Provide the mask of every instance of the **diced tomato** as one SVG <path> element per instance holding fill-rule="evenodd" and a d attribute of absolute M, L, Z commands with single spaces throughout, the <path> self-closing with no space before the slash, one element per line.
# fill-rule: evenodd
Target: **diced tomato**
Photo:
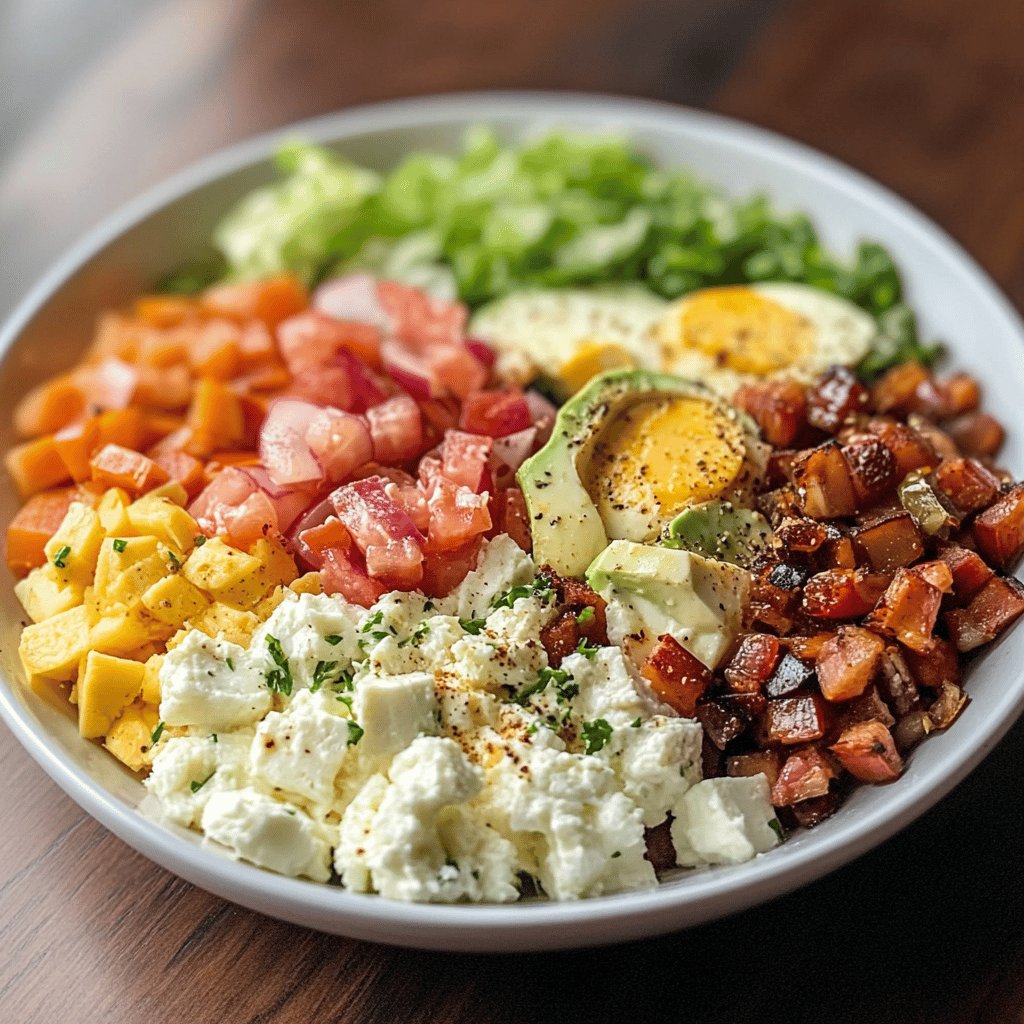
<path fill-rule="evenodd" d="M 484 535 L 478 534 L 462 546 L 444 551 L 428 552 L 425 559 L 421 587 L 426 594 L 432 597 L 445 597 L 476 567 Z"/>
<path fill-rule="evenodd" d="M 463 546 L 479 535 L 485 534 L 491 529 L 492 523 L 487 494 L 475 494 L 470 488 L 454 483 L 446 478 L 440 477 L 427 498 L 429 512 L 428 545 L 431 552 L 452 550 Z"/>
<path fill-rule="evenodd" d="M 828 793 L 830 781 L 836 776 L 836 771 L 829 759 L 818 749 L 814 746 L 795 750 L 788 755 L 771 790 L 771 801 L 774 806 L 789 806 L 813 798 L 823 796 Z"/>
<path fill-rule="evenodd" d="M 368 324 L 336 319 L 311 309 L 291 317 L 277 327 L 277 340 L 282 358 L 292 373 L 335 365 L 340 353 L 346 352 L 354 356 L 363 363 L 372 366 L 380 366 L 380 331 Z"/>
<path fill-rule="evenodd" d="M 870 611 L 884 592 L 890 581 L 888 574 L 871 574 L 849 569 L 831 569 L 809 578 L 804 588 L 803 607 L 807 613 L 818 618 L 835 619 L 857 618 Z"/>
<path fill-rule="evenodd" d="M 392 398 L 367 410 L 366 416 L 372 441 L 373 459 L 384 464 L 408 461 L 423 451 L 424 443 L 422 416 L 416 402 L 406 394 Z"/>
<path fill-rule="evenodd" d="M 952 590 L 952 576 L 947 565 L 939 560 L 899 569 L 875 609 L 866 621 L 866 625 L 886 635 L 897 639 L 906 646 L 920 653 L 926 653 L 932 642 L 932 636 L 943 595 Z"/>
<path fill-rule="evenodd" d="M 1017 579 L 993 576 L 974 597 L 966 608 L 952 610 L 946 613 L 945 621 L 950 637 L 960 652 L 970 651 L 993 640 L 1003 631 L 1024 614 L 1024 586 Z"/>
<path fill-rule="evenodd" d="M 272 330 L 282 321 L 304 309 L 308 303 L 308 294 L 299 281 L 290 274 L 255 281 L 215 285 L 202 293 L 199 300 L 201 311 L 210 316 L 220 316 L 241 323 L 254 319 L 262 321 Z"/>
<path fill-rule="evenodd" d="M 318 426 L 313 436 L 325 452 L 329 452 L 333 434 L 334 420 L 317 406 L 297 399 L 281 398 L 273 402 L 261 429 L 259 440 L 259 452 L 262 463 L 277 484 L 316 484 L 324 479 L 324 470 L 306 437 L 318 418 L 327 422 Z M 346 414 L 338 413 L 339 418 Z"/>
<path fill-rule="evenodd" d="M 448 392 L 440 377 L 428 363 L 422 354 L 413 350 L 398 340 L 389 338 L 382 344 L 381 355 L 384 368 L 391 380 L 415 398 L 424 402 L 442 397 Z"/>
<path fill-rule="evenodd" d="M 321 586 L 324 594 L 339 594 L 348 601 L 368 608 L 383 595 L 388 589 L 382 582 L 370 577 L 366 569 L 355 556 L 354 552 L 347 551 L 339 547 L 324 549 L 320 574 Z"/>
<path fill-rule="evenodd" d="M 843 701 L 852 699 L 862 694 L 874 679 L 885 645 L 881 637 L 871 631 L 854 626 L 840 627 L 838 634 L 824 643 L 816 661 L 816 671 L 822 693 L 829 701 Z"/>
<path fill-rule="evenodd" d="M 304 440 L 329 481 L 336 483 L 346 480 L 358 469 L 371 461 L 374 453 L 369 426 L 364 418 L 332 408 L 318 408 L 306 427 Z"/>
<path fill-rule="evenodd" d="M 376 280 L 372 275 L 364 272 L 356 272 L 327 280 L 317 287 L 312 296 L 312 305 L 314 309 L 336 319 L 371 325 L 384 334 L 392 332 L 392 324 L 378 297 Z"/>
<path fill-rule="evenodd" d="M 494 443 L 492 438 L 456 430 L 451 430 L 446 433 L 441 452 L 442 464 L 442 472 L 445 478 L 455 483 L 466 487 L 476 494 L 488 489 L 489 481 L 488 463 Z"/>
<path fill-rule="evenodd" d="M 789 745 L 814 741 L 823 738 L 828 727 L 828 706 L 818 693 L 768 700 L 764 716 L 764 729 L 768 741 Z"/>
<path fill-rule="evenodd" d="M 385 400 L 389 393 L 379 378 L 368 367 L 349 351 L 341 349 L 335 355 L 330 363 L 313 366 L 307 366 L 295 371 L 290 389 L 296 395 L 321 405 L 328 405 L 352 412 L 361 413 Z"/>
<path fill-rule="evenodd" d="M 492 500 L 493 515 L 492 534 L 502 533 L 507 534 L 525 551 L 529 553 L 532 549 L 532 538 L 528 513 L 524 496 L 518 487 L 512 487 L 497 491 Z"/>
<path fill-rule="evenodd" d="M 141 494 L 169 480 L 168 473 L 150 458 L 139 453 L 115 444 L 107 444 L 94 454 L 90 460 L 92 479 L 106 487 L 121 487 L 133 494 Z"/>
<path fill-rule="evenodd" d="M 395 336 L 420 350 L 434 347 L 461 344 L 468 318 L 468 310 L 463 304 L 432 298 L 423 291 L 391 281 L 379 281 L 376 288 L 378 301 L 385 313 L 390 319 Z"/>
<path fill-rule="evenodd" d="M 476 360 L 487 370 L 492 369 L 497 360 L 497 353 L 489 344 L 479 339 L 470 337 L 465 339 L 464 343 L 466 347 Z"/>
<path fill-rule="evenodd" d="M 153 455 L 153 461 L 167 473 L 170 479 L 181 483 L 191 501 L 203 488 L 207 482 L 206 475 L 202 463 L 193 457 L 183 452 L 167 452 Z"/>
<path fill-rule="evenodd" d="M 481 434 L 499 438 L 527 430 L 532 424 L 529 408 L 521 392 L 516 390 L 504 391 L 473 391 L 466 395 L 463 402 L 459 425 L 461 429 L 470 433 Z"/>
<path fill-rule="evenodd" d="M 404 508 L 386 493 L 387 481 L 380 477 L 372 477 L 347 484 L 331 493 L 331 498 L 340 520 L 345 525 L 365 559 L 368 574 L 397 589 L 413 589 L 422 579 L 423 537 Z"/>
<path fill-rule="evenodd" d="M 891 781 L 899 777 L 903 768 L 903 762 L 888 728 L 878 720 L 855 724 L 843 731 L 838 741 L 829 747 L 846 770 L 859 780 L 870 783 L 881 783 Z"/>
<path fill-rule="evenodd" d="M 329 548 L 338 548 L 345 552 L 352 551 L 352 541 L 348 531 L 337 517 L 332 515 L 318 525 L 299 530 L 295 533 L 293 543 L 296 553 L 310 569 L 320 569 L 323 565 L 323 552 Z"/>
<path fill-rule="evenodd" d="M 688 651 L 670 634 L 664 634 L 641 668 L 641 673 L 649 683 L 656 697 L 683 717 L 692 718 L 696 715 L 697 701 L 711 684 L 711 674 L 707 667 Z"/>
<path fill-rule="evenodd" d="M 759 692 L 766 681 L 772 674 L 779 657 L 780 649 L 778 638 L 768 634 L 753 633 L 745 636 L 724 672 L 725 677 L 732 690 L 740 692 Z"/>
<path fill-rule="evenodd" d="M 83 394 L 87 397 L 90 407 L 100 410 L 126 408 L 132 401 L 138 381 L 138 371 L 136 367 L 120 359 L 108 358 L 96 363 L 87 363 L 80 366 L 74 371 L 76 381 Z"/>
<path fill-rule="evenodd" d="M 204 376 L 228 381 L 239 373 L 241 365 L 241 328 L 236 324 L 224 319 L 214 319 L 206 322 L 198 330 L 194 331 L 184 354 L 195 376 Z"/>
<path fill-rule="evenodd" d="M 486 383 L 488 374 L 484 367 L 462 343 L 445 346 L 437 346 L 426 349 L 424 355 L 427 365 L 435 376 L 441 381 L 449 392 L 463 399 L 469 394 L 482 388 Z"/>
<path fill-rule="evenodd" d="M 974 521 L 972 531 L 980 551 L 989 562 L 1002 569 L 1011 569 L 1019 560 L 1024 550 L 1024 484 L 1018 484 L 987 509 L 978 515 Z"/>
<path fill-rule="evenodd" d="M 851 515 L 857 510 L 858 505 L 849 467 L 837 442 L 831 441 L 805 453 L 796 459 L 793 465 L 793 479 L 798 488 L 804 512 L 813 518 L 832 518 Z"/>
<path fill-rule="evenodd" d="M 6 539 L 6 561 L 11 572 L 19 577 L 47 561 L 43 548 L 59 527 L 72 501 L 83 499 L 77 487 L 63 487 L 41 492 L 31 497 L 18 511 L 7 528 Z"/>
<path fill-rule="evenodd" d="M 228 467 L 220 472 L 204 489 L 190 506 L 189 511 L 206 534 L 223 536 L 230 544 L 245 549 L 269 533 L 278 531 L 278 518 L 276 508 L 269 497 L 246 472 L 237 467 Z"/>

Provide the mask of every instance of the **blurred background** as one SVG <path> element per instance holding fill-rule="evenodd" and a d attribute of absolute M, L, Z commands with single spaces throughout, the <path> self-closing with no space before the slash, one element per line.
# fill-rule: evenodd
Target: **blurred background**
<path fill-rule="evenodd" d="M 578 89 L 646 96 L 725 111 L 792 134 L 862 168 L 912 199 L 954 232 L 1020 301 L 1024 296 L 1019 240 L 1024 232 L 1024 192 L 1017 187 L 1024 142 L 1024 7 L 1019 0 L 664 0 L 528 0 L 488 3 L 446 0 L 0 0 L 0 313 L 4 312 L 67 244 L 108 212 L 174 170 L 224 145 L 263 130 L 357 103 L 417 93 L 496 87 Z"/>

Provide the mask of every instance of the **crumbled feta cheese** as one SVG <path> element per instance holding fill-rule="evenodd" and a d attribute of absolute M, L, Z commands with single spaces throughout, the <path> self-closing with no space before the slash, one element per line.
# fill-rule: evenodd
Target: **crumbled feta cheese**
<path fill-rule="evenodd" d="M 388 759 L 407 747 L 420 735 L 437 733 L 436 705 L 433 676 L 425 672 L 414 672 L 408 674 L 389 676 L 365 675 L 359 678 L 355 689 L 353 707 L 356 719 L 364 731 L 360 744 L 361 757 L 373 759 Z"/>
<path fill-rule="evenodd" d="M 346 706 L 337 702 L 331 692 L 301 690 L 282 712 L 271 712 L 257 725 L 250 749 L 250 768 L 254 782 L 262 789 L 279 791 L 308 801 L 317 808 L 327 808 L 334 801 L 334 782 L 349 752 L 351 736 Z"/>
<path fill-rule="evenodd" d="M 616 727 L 629 724 L 638 717 L 647 717 L 659 708 L 656 704 L 645 699 L 637 689 L 636 678 L 620 648 L 603 647 L 589 658 L 575 653 L 563 659 L 561 668 L 569 673 L 580 690 L 573 702 L 573 710 L 581 720 L 589 721 L 601 718 Z"/>
<path fill-rule="evenodd" d="M 475 570 L 471 571 L 453 593 L 438 604 L 438 610 L 462 619 L 475 619 L 486 618 L 491 610 L 493 601 L 514 587 L 527 584 L 535 578 L 536 568 L 532 560 L 511 537 L 503 534 L 492 539 L 484 546 Z"/>
<path fill-rule="evenodd" d="M 201 825 L 207 837 L 230 849 L 239 857 L 259 866 L 293 877 L 301 876 L 325 883 L 330 877 L 331 842 L 327 830 L 298 808 L 282 802 L 248 787 L 243 789 L 218 792 L 211 796 L 202 812 Z"/>
<path fill-rule="evenodd" d="M 690 788 L 673 808 L 674 820 L 670 829 L 680 866 L 694 866 L 704 863 L 740 863 L 777 846 L 780 838 L 771 825 L 775 818 L 766 777 L 762 774 L 750 777 L 706 779 Z"/>
<path fill-rule="evenodd" d="M 271 706 L 271 698 L 262 670 L 256 666 L 243 648 L 221 639 L 213 639 L 198 631 L 191 631 L 180 644 L 166 653 L 160 672 L 161 693 L 160 716 L 167 725 L 192 726 L 211 731 L 224 731 L 254 722 L 263 717 Z"/>

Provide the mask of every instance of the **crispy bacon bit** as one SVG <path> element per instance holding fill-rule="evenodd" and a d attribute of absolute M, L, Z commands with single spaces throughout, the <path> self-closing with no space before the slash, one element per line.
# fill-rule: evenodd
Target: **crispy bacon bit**
<path fill-rule="evenodd" d="M 898 778 L 903 768 L 903 762 L 889 729 L 881 722 L 871 721 L 854 725 L 843 731 L 837 742 L 831 745 L 830 749 L 840 761 L 844 768 L 861 781 L 872 783 L 888 782 Z"/>
<path fill-rule="evenodd" d="M 787 818 L 797 826 L 809 829 L 815 827 L 835 813 L 840 804 L 840 796 L 834 790 L 830 790 L 826 795 L 799 802 L 786 809 L 789 813 Z"/>
<path fill-rule="evenodd" d="M 725 694 L 713 698 L 705 696 L 696 705 L 696 716 L 704 729 L 705 737 L 717 750 L 724 750 L 729 743 L 744 734 L 763 712 L 766 702 L 760 694 Z"/>
<path fill-rule="evenodd" d="M 956 459 L 942 462 L 935 470 L 933 476 L 933 483 L 949 501 L 960 516 L 965 516 L 991 505 L 999 495 L 1000 483 L 998 478 L 975 459 Z"/>
<path fill-rule="evenodd" d="M 641 673 L 648 681 L 656 696 L 683 717 L 694 718 L 698 700 L 711 684 L 711 673 L 699 660 L 688 651 L 670 634 L 662 634 L 657 645 L 641 668 Z"/>
<path fill-rule="evenodd" d="M 789 745 L 814 741 L 822 738 L 827 730 L 828 720 L 828 711 L 826 703 L 820 695 L 812 694 L 783 698 L 768 701 L 764 717 L 764 728 L 768 741 Z"/>
<path fill-rule="evenodd" d="M 946 613 L 945 622 L 949 635 L 959 651 L 966 652 L 992 641 L 1024 613 L 1024 585 L 1014 578 L 993 576 L 981 589 L 966 608 L 952 610 Z"/>
<path fill-rule="evenodd" d="M 812 519 L 800 518 L 786 518 L 779 525 L 775 531 L 784 551 L 789 552 L 812 553 L 820 548 L 829 538 L 829 531 L 826 525 Z"/>
<path fill-rule="evenodd" d="M 749 777 L 764 773 L 768 781 L 770 787 L 774 785 L 779 775 L 782 763 L 782 755 L 778 750 L 769 749 L 745 754 L 730 756 L 726 763 L 726 773 L 732 777 Z"/>
<path fill-rule="evenodd" d="M 962 372 L 951 375 L 940 385 L 946 399 L 946 411 L 948 415 L 955 415 L 975 410 L 980 405 L 981 397 L 981 390 L 978 381 L 970 375 Z"/>
<path fill-rule="evenodd" d="M 824 796 L 829 790 L 830 781 L 836 776 L 836 771 L 832 763 L 818 748 L 812 746 L 793 751 L 786 759 L 771 790 L 771 799 L 774 806 L 789 806 L 812 798 Z"/>
<path fill-rule="evenodd" d="M 808 614 L 818 618 L 837 619 L 857 618 L 869 612 L 889 585 L 890 579 L 889 574 L 876 574 L 850 569 L 831 569 L 813 576 L 804 587 L 803 608 Z"/>
<path fill-rule="evenodd" d="M 799 606 L 799 595 L 796 589 L 777 585 L 774 581 L 777 575 L 774 568 L 755 575 L 751 588 L 747 614 L 751 624 L 760 623 L 783 635 L 792 629 Z"/>
<path fill-rule="evenodd" d="M 579 642 L 579 636 L 575 615 L 571 612 L 566 611 L 561 613 L 553 622 L 542 628 L 540 636 L 541 642 L 547 654 L 549 662 L 554 667 L 560 666 L 563 659 L 575 651 Z"/>
<path fill-rule="evenodd" d="M 987 561 L 1007 570 L 1013 567 L 1024 552 L 1024 484 L 1018 484 L 975 519 L 973 525 L 973 534 L 981 553 Z"/>
<path fill-rule="evenodd" d="M 865 624 L 883 635 L 895 638 L 908 647 L 920 653 L 928 652 L 932 642 L 932 636 L 943 595 L 952 589 L 952 576 L 944 561 L 922 563 L 909 569 L 900 569 Z"/>
<path fill-rule="evenodd" d="M 803 661 L 815 661 L 824 643 L 836 633 L 832 632 L 820 632 L 814 634 L 787 638 L 784 642 L 794 656 Z"/>
<path fill-rule="evenodd" d="M 925 440 L 941 459 L 952 459 L 959 458 L 962 453 L 951 436 L 926 417 L 916 413 L 911 413 L 907 419 L 907 423 L 915 432 Z"/>
<path fill-rule="evenodd" d="M 837 433 L 840 428 L 866 406 L 869 397 L 853 372 L 847 367 L 837 366 L 830 369 L 810 390 L 807 401 L 807 419 L 812 426 L 831 434 Z"/>
<path fill-rule="evenodd" d="M 946 430 L 961 451 L 966 455 L 982 458 L 993 457 L 1002 446 L 1005 436 L 1004 428 L 990 415 L 979 411 L 964 414 L 946 424 Z"/>
<path fill-rule="evenodd" d="M 855 553 L 877 572 L 887 572 L 912 563 L 924 555 L 924 546 L 920 531 L 911 516 L 904 511 L 886 514 L 859 527 L 854 530 L 852 542 Z"/>
<path fill-rule="evenodd" d="M 803 510 L 811 518 L 824 519 L 853 515 L 857 509 L 857 499 L 848 465 L 837 442 L 831 441 L 804 453 L 795 460 L 793 467 L 794 482 L 798 488 Z"/>
<path fill-rule="evenodd" d="M 824 644 L 816 662 L 816 671 L 822 694 L 830 701 L 848 700 L 861 695 L 874 679 L 884 647 L 884 641 L 874 632 L 855 626 L 840 627 L 839 633 Z"/>
<path fill-rule="evenodd" d="M 804 388 L 796 381 L 788 379 L 741 385 L 734 397 L 734 404 L 745 411 L 755 420 L 765 441 L 776 447 L 786 448 L 794 442 L 807 425 L 807 399 Z"/>
<path fill-rule="evenodd" d="M 739 692 L 759 692 L 767 679 L 771 676 L 779 657 L 779 639 L 773 635 L 754 633 L 744 637 L 738 649 L 723 673 L 732 690 Z"/>
<path fill-rule="evenodd" d="M 922 655 L 908 649 L 904 653 L 904 657 L 918 685 L 938 690 L 945 682 L 959 686 L 962 679 L 962 666 L 956 646 L 950 641 L 936 637 L 927 654 Z"/>
<path fill-rule="evenodd" d="M 856 498 L 859 508 L 867 507 L 878 502 L 895 487 L 897 480 L 896 459 L 887 446 L 878 438 L 870 434 L 861 434 L 842 447 L 842 453 L 848 464 Z"/>
<path fill-rule="evenodd" d="M 837 710 L 837 728 L 839 732 L 852 725 L 867 721 L 878 720 L 890 728 L 895 724 L 895 719 L 889 707 L 882 698 L 876 685 L 870 685 L 861 695 L 841 704 Z"/>
<path fill-rule="evenodd" d="M 958 603 L 966 603 L 993 577 L 994 571 L 977 552 L 952 544 L 946 544 L 939 547 L 938 556 L 949 568 L 953 579 L 953 589 Z"/>
<path fill-rule="evenodd" d="M 904 415 L 917 411 L 919 407 L 918 389 L 930 381 L 929 373 L 924 366 L 916 362 L 909 362 L 894 367 L 884 374 L 872 387 L 872 402 L 877 412 Z"/>
<path fill-rule="evenodd" d="M 868 423 L 867 429 L 878 437 L 895 457 L 897 479 L 902 479 L 913 471 L 930 469 L 939 464 L 939 459 L 931 445 L 907 424 L 889 419 L 874 419 Z"/>
<path fill-rule="evenodd" d="M 646 858 L 652 865 L 656 872 L 668 871 L 676 866 L 676 853 L 672 842 L 670 821 L 666 821 L 656 826 L 645 830 Z"/>
<path fill-rule="evenodd" d="M 815 670 L 795 656 L 791 652 L 787 651 L 779 662 L 771 676 L 764 684 L 764 691 L 767 696 L 773 698 L 787 696 L 809 685 L 815 680 Z"/>

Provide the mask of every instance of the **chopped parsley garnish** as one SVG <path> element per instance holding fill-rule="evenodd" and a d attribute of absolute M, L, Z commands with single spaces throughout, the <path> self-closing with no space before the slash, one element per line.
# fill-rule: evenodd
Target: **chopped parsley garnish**
<path fill-rule="evenodd" d="M 356 745 L 364 735 L 364 729 L 355 721 L 350 718 L 347 722 L 349 735 L 348 738 L 348 745 Z"/>
<path fill-rule="evenodd" d="M 69 545 L 64 545 L 55 552 L 53 559 L 54 566 L 62 569 L 66 567 L 68 558 L 71 553 L 71 549 Z"/>
<path fill-rule="evenodd" d="M 611 859 L 615 859 L 621 857 L 621 851 L 616 851 L 611 854 L 610 860 Z"/>
<path fill-rule="evenodd" d="M 637 717 L 631 724 L 631 728 L 640 728 L 642 723 L 641 717 Z"/>
<path fill-rule="evenodd" d="M 576 619 L 577 623 L 584 624 L 593 620 L 595 615 L 594 608 L 591 606 L 587 606 L 577 614 Z"/>
<path fill-rule="evenodd" d="M 368 633 L 381 624 L 383 620 L 383 610 L 379 610 L 368 618 L 359 629 L 359 632 L 364 633 Z"/>
<path fill-rule="evenodd" d="M 266 681 L 268 688 L 273 692 L 278 692 L 287 696 L 292 693 L 293 681 L 289 662 L 283 651 L 279 639 L 271 635 L 267 635 L 266 642 L 269 653 L 276 666 L 266 674 Z"/>
<path fill-rule="evenodd" d="M 207 537 L 203 534 L 199 534 L 194 537 L 194 544 L 196 547 L 200 547 L 204 545 L 207 541 Z"/>
<path fill-rule="evenodd" d="M 336 646 L 343 641 L 343 636 L 336 634 L 331 634 L 323 637 L 324 641 L 331 646 Z"/>
<path fill-rule="evenodd" d="M 213 743 L 217 743 L 219 742 L 217 733 L 211 733 L 210 738 Z"/>
<path fill-rule="evenodd" d="M 613 728 L 605 719 L 600 718 L 593 721 L 582 723 L 582 736 L 586 744 L 585 753 L 589 755 L 597 753 L 605 746 L 612 736 Z"/>
<path fill-rule="evenodd" d="M 398 646 L 403 647 L 408 645 L 417 646 L 423 640 L 430 630 L 430 626 L 428 622 L 422 620 L 416 627 L 412 634 L 401 641 Z"/>
<path fill-rule="evenodd" d="M 118 553 L 124 552 L 127 547 L 127 541 L 124 539 L 113 539 L 112 544 L 113 550 Z"/>
<path fill-rule="evenodd" d="M 491 603 L 491 607 L 495 609 L 505 607 L 512 608 L 518 599 L 530 597 L 536 597 L 544 603 L 551 603 L 555 597 L 555 590 L 549 577 L 542 572 L 529 584 L 513 587 L 508 591 L 494 598 Z"/>
<path fill-rule="evenodd" d="M 167 555 L 173 569 L 177 570 L 180 566 L 180 561 L 172 550 L 168 549 L 167 551 Z"/>
<path fill-rule="evenodd" d="M 585 637 L 580 639 L 574 653 L 580 654 L 588 659 L 592 659 L 599 650 L 598 646 L 589 642 Z"/>
<path fill-rule="evenodd" d="M 338 662 L 334 661 L 318 661 L 314 669 L 310 692 L 316 692 L 326 685 L 331 685 L 335 682 L 344 681 L 349 688 L 351 684 L 351 675 L 345 680 L 345 673 L 337 670 Z"/>
<path fill-rule="evenodd" d="M 150 745 L 152 749 L 159 741 L 165 728 L 165 724 L 161 719 L 151 734 L 151 740 Z"/>
<path fill-rule="evenodd" d="M 474 618 L 469 619 L 459 619 L 459 625 L 464 631 L 472 635 L 478 635 L 486 624 L 486 619 Z"/>
<path fill-rule="evenodd" d="M 768 822 L 769 826 L 776 834 L 781 842 L 785 842 L 787 837 L 786 836 L 782 825 L 778 818 L 773 818 Z"/>
<path fill-rule="evenodd" d="M 546 667 L 540 670 L 537 680 L 525 688 L 513 699 L 522 706 L 534 695 L 541 692 L 550 684 L 554 684 L 556 692 L 556 699 L 561 702 L 570 700 L 579 693 L 579 688 L 568 671 L 561 669 Z"/>
<path fill-rule="evenodd" d="M 196 793 L 212 778 L 216 771 L 215 768 L 208 776 L 203 779 L 198 781 L 194 780 L 190 783 L 190 788 L 193 794 Z"/>
<path fill-rule="evenodd" d="M 227 656 L 225 660 L 228 667 L 230 671 L 235 671 L 235 665 L 232 656 Z"/>

